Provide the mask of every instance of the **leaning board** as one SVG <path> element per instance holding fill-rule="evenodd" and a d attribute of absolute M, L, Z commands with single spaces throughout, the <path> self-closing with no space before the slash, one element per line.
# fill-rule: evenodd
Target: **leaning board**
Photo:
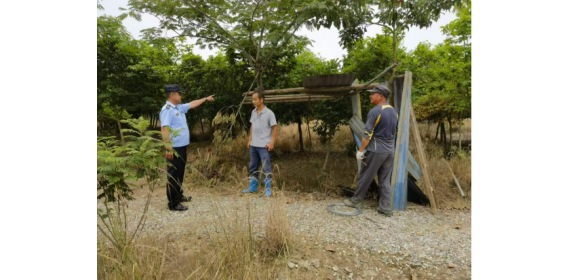
<path fill-rule="evenodd" d="M 394 165 L 391 179 L 392 189 L 392 209 L 395 211 L 404 211 L 407 207 L 407 189 L 408 169 L 407 171 L 408 154 L 410 127 L 410 118 L 411 96 L 412 73 L 408 71 L 405 72 L 402 94 L 401 104 L 400 108 L 396 141 Z"/>

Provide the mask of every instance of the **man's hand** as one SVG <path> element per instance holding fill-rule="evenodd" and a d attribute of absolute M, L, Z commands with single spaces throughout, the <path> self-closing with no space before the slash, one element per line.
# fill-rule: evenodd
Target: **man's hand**
<path fill-rule="evenodd" d="M 213 95 L 209 96 L 205 99 L 208 101 L 213 102 L 214 100 L 214 96 L 216 95 Z"/>
<path fill-rule="evenodd" d="M 356 159 L 359 160 L 364 160 L 365 156 L 364 158 L 364 152 L 362 152 L 358 151 L 356 154 Z"/>
<path fill-rule="evenodd" d="M 250 148 L 251 141 L 248 141 L 247 146 L 249 150 Z"/>
<path fill-rule="evenodd" d="M 274 145 L 273 142 L 271 142 L 265 147 L 269 150 L 267 151 L 272 151 L 274 149 Z"/>
<path fill-rule="evenodd" d="M 173 158 L 172 147 L 166 147 L 167 151 L 166 149 L 166 157 L 168 160 L 172 160 Z"/>

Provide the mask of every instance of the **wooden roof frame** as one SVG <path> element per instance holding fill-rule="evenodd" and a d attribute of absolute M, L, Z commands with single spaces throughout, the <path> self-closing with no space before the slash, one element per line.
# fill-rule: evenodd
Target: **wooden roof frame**
<path fill-rule="evenodd" d="M 348 86 L 315 87 L 307 88 L 303 87 L 268 90 L 264 90 L 263 93 L 265 94 L 264 103 L 283 103 L 306 102 L 321 100 L 337 100 L 355 95 L 362 90 L 372 89 L 374 87 L 383 83 L 371 83 L 397 66 L 397 64 L 393 64 L 371 80 L 365 84 L 359 85 L 360 84 L 355 84 Z M 243 96 L 245 96 L 243 103 L 246 104 L 251 104 L 251 96 L 255 91 L 244 92 Z M 292 93 L 298 93 L 296 94 L 290 94 Z"/>

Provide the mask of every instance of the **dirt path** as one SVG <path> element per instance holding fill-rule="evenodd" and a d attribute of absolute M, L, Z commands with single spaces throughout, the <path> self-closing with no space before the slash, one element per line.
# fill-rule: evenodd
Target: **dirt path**
<path fill-rule="evenodd" d="M 471 279 L 471 211 L 443 211 L 433 216 L 428 208 L 411 204 L 406 211 L 396 213 L 390 218 L 377 214 L 373 201 L 366 201 L 363 214 L 352 217 L 346 217 L 333 214 L 326 210 L 327 204 L 340 202 L 340 198 L 324 198 L 314 194 L 280 193 L 287 200 L 287 214 L 300 245 L 298 250 L 284 264 L 286 272 L 281 279 L 311 278 L 316 279 L 411 279 L 411 274 L 415 274 L 419 279 Z M 157 190 L 151 203 L 145 228 L 141 236 L 169 237 L 179 240 L 189 240 L 190 244 L 180 246 L 191 246 L 212 232 L 217 232 L 216 222 L 220 214 L 230 216 L 236 211 L 244 211 L 248 199 L 256 233 L 262 238 L 268 199 L 259 194 L 254 194 L 247 197 L 235 191 L 221 195 L 219 190 L 200 188 L 192 191 L 193 201 L 185 204 L 190 211 L 178 213 L 167 210 L 164 189 Z M 136 193 L 137 199 L 129 204 L 129 217 L 134 220 L 142 211 L 144 201 L 142 193 Z M 328 246 L 332 246 L 334 253 L 324 250 Z M 307 265 L 315 260 L 319 260 L 319 265 Z M 294 264 L 293 268 L 287 268 L 288 264 Z"/>

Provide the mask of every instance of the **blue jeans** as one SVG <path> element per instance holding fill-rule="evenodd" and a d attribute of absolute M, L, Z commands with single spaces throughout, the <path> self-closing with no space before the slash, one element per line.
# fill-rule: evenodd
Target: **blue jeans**
<path fill-rule="evenodd" d="M 270 153 L 267 148 L 262 148 L 258 147 L 250 146 L 250 156 L 249 175 L 259 181 L 259 167 L 261 163 L 263 169 L 264 181 L 267 179 L 271 180 L 272 176 L 272 170 L 270 160 Z"/>

